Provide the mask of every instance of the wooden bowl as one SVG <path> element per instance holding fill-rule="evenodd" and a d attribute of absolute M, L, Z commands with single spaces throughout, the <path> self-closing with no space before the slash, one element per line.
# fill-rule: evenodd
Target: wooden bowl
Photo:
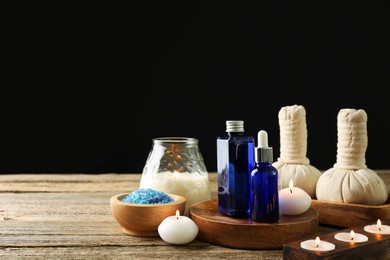
<path fill-rule="evenodd" d="M 167 217 L 176 215 L 176 210 L 179 210 L 181 216 L 183 215 L 185 210 L 186 202 L 185 198 L 181 196 L 173 194 L 168 194 L 174 201 L 169 203 L 161 204 L 137 204 L 120 201 L 130 193 L 125 193 L 112 196 L 110 200 L 110 204 L 113 215 L 117 223 L 122 227 L 122 231 L 126 234 L 134 236 L 151 237 L 158 237 L 158 225 Z"/>

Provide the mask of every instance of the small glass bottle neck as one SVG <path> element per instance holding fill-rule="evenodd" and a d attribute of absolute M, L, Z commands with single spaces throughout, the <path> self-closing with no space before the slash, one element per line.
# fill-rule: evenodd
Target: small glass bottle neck
<path fill-rule="evenodd" d="M 256 166 L 262 166 L 265 167 L 263 166 L 267 167 L 272 166 L 272 162 L 262 161 L 264 162 L 256 162 L 256 164 L 255 162 Z"/>
<path fill-rule="evenodd" d="M 243 136 L 244 134 L 244 132 L 228 132 L 226 133 L 230 136 Z"/>

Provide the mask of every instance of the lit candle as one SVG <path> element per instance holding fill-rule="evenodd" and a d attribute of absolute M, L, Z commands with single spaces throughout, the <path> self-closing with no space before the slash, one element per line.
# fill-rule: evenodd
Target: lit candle
<path fill-rule="evenodd" d="M 369 225 L 365 226 L 364 229 L 367 232 L 378 234 L 382 234 L 389 235 L 390 233 L 390 226 L 388 225 L 382 225 L 380 219 L 378 219 L 377 224 Z"/>
<path fill-rule="evenodd" d="M 279 191 L 279 210 L 281 214 L 288 215 L 296 215 L 301 214 L 305 212 L 310 208 L 311 204 L 311 199 L 310 195 L 299 187 L 293 187 L 293 180 L 291 179 L 289 184 L 289 188 L 285 188 Z"/>
<path fill-rule="evenodd" d="M 362 234 L 356 233 L 352 230 L 351 229 L 350 233 L 345 232 L 341 232 L 334 235 L 334 238 L 340 241 L 349 242 L 355 243 L 364 242 L 368 241 L 368 237 Z"/>
<path fill-rule="evenodd" d="M 181 244 L 187 244 L 194 240 L 197 235 L 199 230 L 197 226 L 193 220 L 185 216 L 181 216 L 178 209 L 175 216 L 170 216 L 166 218 L 162 221 L 158 227 L 158 232 L 161 238 L 167 243 L 180 245 Z"/>
<path fill-rule="evenodd" d="M 317 236 L 315 240 L 308 240 L 301 242 L 300 246 L 302 247 L 300 248 L 306 249 L 312 251 L 330 251 L 335 249 L 335 245 L 332 243 L 325 241 L 321 241 L 319 237 Z"/>
<path fill-rule="evenodd" d="M 162 191 L 166 193 L 179 195 L 185 197 L 186 201 L 186 209 L 184 215 L 189 216 L 189 209 L 194 203 L 210 199 L 210 195 L 209 180 L 207 175 L 185 172 L 168 172 L 161 172 L 154 174 L 144 175 L 141 180 L 140 184 L 140 188 L 151 188 L 157 190 Z"/>

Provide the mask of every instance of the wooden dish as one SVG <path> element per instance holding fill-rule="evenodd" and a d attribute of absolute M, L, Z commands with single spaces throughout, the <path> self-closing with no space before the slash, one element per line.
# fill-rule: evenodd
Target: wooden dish
<path fill-rule="evenodd" d="M 197 239 L 213 244 L 232 248 L 249 249 L 281 249 L 285 243 L 312 235 L 317 232 L 318 226 L 318 212 L 311 208 L 303 214 L 292 216 L 281 215 L 279 221 L 275 223 L 264 223 L 254 222 L 249 219 L 237 219 L 226 216 L 219 213 L 217 199 L 195 203 L 191 206 L 189 214 L 199 228 Z"/>
<path fill-rule="evenodd" d="M 175 215 L 177 210 L 179 210 L 181 216 L 184 214 L 186 202 L 185 198 L 181 196 L 172 194 L 167 194 L 175 201 L 164 204 L 137 204 L 120 201 L 129 194 L 127 193 L 111 196 L 110 204 L 113 215 L 117 223 L 121 226 L 124 233 L 134 236 L 151 237 L 158 237 L 158 226 L 166 217 Z"/>
<path fill-rule="evenodd" d="M 390 219 L 390 193 L 388 199 L 384 205 L 375 206 L 359 204 L 344 203 L 338 202 L 330 202 L 326 201 L 312 200 L 311 207 L 315 209 L 319 212 L 319 223 L 329 225 L 341 227 L 350 227 L 357 226 L 369 223 L 375 223 L 379 219 L 383 220 L 386 219 Z"/>
<path fill-rule="evenodd" d="M 347 260 L 354 259 L 365 259 L 386 260 L 390 259 L 390 235 L 384 235 L 369 233 L 364 230 L 365 225 L 358 226 L 355 226 L 351 228 L 336 231 L 321 235 L 321 241 L 326 241 L 334 244 L 336 249 L 329 251 L 314 251 L 303 249 L 301 246 L 302 240 L 293 241 L 288 243 L 283 246 L 283 259 L 294 259 L 298 260 L 311 259 L 315 260 L 326 259 L 343 259 Z M 338 240 L 335 237 L 336 234 L 341 232 L 346 233 L 350 233 L 352 229 L 357 234 L 361 234 L 367 236 L 368 240 L 364 242 L 355 242 L 351 241 L 347 242 Z M 390 221 L 384 221 L 383 224 L 389 225 Z M 315 239 L 315 237 L 311 237 L 310 239 Z"/>

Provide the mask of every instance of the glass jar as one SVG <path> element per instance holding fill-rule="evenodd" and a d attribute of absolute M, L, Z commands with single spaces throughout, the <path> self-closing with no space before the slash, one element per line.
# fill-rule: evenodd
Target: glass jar
<path fill-rule="evenodd" d="M 186 206 L 185 215 L 189 215 L 189 209 L 194 203 L 210 199 L 210 190 L 208 173 L 198 146 L 198 139 L 186 137 L 162 137 L 152 139 L 153 143 L 143 170 L 140 183 L 140 188 L 150 188 L 168 193 L 180 195 L 186 198 Z"/>

